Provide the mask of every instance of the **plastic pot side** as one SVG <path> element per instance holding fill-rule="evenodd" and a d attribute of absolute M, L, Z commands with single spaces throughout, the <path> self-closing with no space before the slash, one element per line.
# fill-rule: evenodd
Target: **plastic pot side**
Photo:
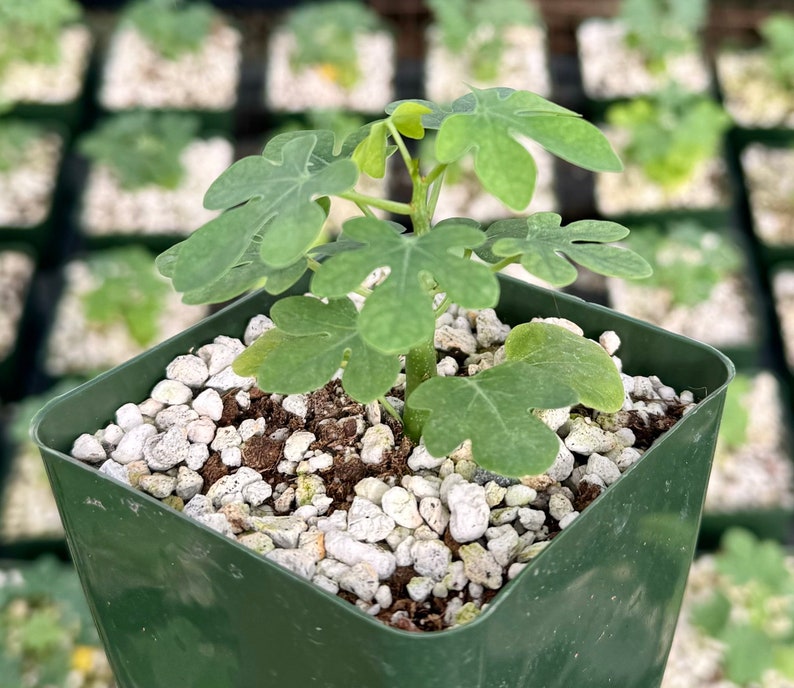
<path fill-rule="evenodd" d="M 39 445 L 67 533 L 69 546 L 120 688 L 183 685 L 199 688 L 266 686 L 303 686 L 387 688 L 415 685 L 425 688 L 544 687 L 658 686 L 662 677 L 697 536 L 726 386 L 734 374 L 731 362 L 713 349 L 571 297 L 504 278 L 499 312 L 508 322 L 517 323 L 536 315 L 567 317 L 579 323 L 590 337 L 612 328 L 622 336 L 624 369 L 634 374 L 656 374 L 674 388 L 692 388 L 703 401 L 569 527 L 515 579 L 505 586 L 476 621 L 453 630 L 419 634 L 389 628 L 347 603 L 132 488 L 116 481 L 65 455 L 77 434 L 103 426 L 121 403 L 145 398 L 171 358 L 221 333 L 240 336 L 250 315 L 267 311 L 273 298 L 263 294 L 249 296 L 165 343 L 48 404 L 35 419 L 31 433 Z"/>

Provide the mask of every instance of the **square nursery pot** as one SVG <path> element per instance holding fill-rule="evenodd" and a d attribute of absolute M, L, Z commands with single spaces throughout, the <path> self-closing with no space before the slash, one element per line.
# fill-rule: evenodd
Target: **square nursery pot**
<path fill-rule="evenodd" d="M 729 360 L 713 349 L 573 298 L 504 278 L 499 313 L 505 322 L 515 324 L 536 315 L 571 317 L 591 336 L 611 328 L 624 339 L 624 368 L 638 374 L 656 374 L 676 389 L 690 388 L 701 401 L 494 598 L 473 622 L 445 631 L 414 634 L 382 624 L 346 602 L 140 492 L 67 456 L 74 438 L 103 424 L 121 403 L 145 398 L 171 358 L 222 333 L 241 337 L 249 317 L 267 310 L 274 299 L 261 293 L 243 299 L 182 334 L 48 404 L 38 413 L 31 430 L 42 454 L 67 533 L 69 546 L 120 688 L 173 685 L 207 688 L 262 685 L 297 686 L 320 685 L 330 688 L 420 686 L 424 688 L 520 686 L 571 687 L 658 686 L 663 673 L 695 545 L 725 390 L 734 372 Z M 302 293 L 307 285 L 301 282 L 292 293 Z"/>

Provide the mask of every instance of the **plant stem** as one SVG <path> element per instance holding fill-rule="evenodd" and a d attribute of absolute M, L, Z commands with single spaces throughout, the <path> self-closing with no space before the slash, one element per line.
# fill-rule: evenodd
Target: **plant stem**
<path fill-rule="evenodd" d="M 498 272 L 509 265 L 517 262 L 515 256 L 505 258 L 500 261 L 489 266 L 492 272 Z"/>
<path fill-rule="evenodd" d="M 402 418 L 392 404 L 387 401 L 385 397 L 379 397 L 378 400 L 383 407 L 386 412 L 396 420 L 402 424 Z"/>
<path fill-rule="evenodd" d="M 355 191 L 349 191 L 338 195 L 339 197 L 353 202 L 357 204 L 362 204 L 397 214 L 410 215 L 413 208 L 409 204 L 398 202 L 366 195 Z"/>
<path fill-rule="evenodd" d="M 434 341 L 430 339 L 407 353 L 405 361 L 406 380 L 405 387 L 405 395 L 406 405 L 403 417 L 403 422 L 406 434 L 414 441 L 418 441 L 427 413 L 423 411 L 412 410 L 408 404 L 411 393 L 422 383 L 436 375 L 437 356 Z"/>

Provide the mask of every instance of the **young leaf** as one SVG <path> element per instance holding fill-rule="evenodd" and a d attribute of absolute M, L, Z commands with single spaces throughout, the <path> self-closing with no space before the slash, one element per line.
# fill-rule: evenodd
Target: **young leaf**
<path fill-rule="evenodd" d="M 441 123 L 436 144 L 436 158 L 443 163 L 453 163 L 473 148 L 476 174 L 485 188 L 513 210 L 522 210 L 530 202 L 534 186 L 535 166 L 532 156 L 516 137 L 525 136 L 538 142 L 550 152 L 583 168 L 595 171 L 620 171 L 623 167 L 604 135 L 593 125 L 571 111 L 556 105 L 535 94 L 523 91 L 507 92 L 502 89 L 473 90 L 475 106 L 473 111 L 448 115 Z"/>
<path fill-rule="evenodd" d="M 770 591 L 781 591 L 790 577 L 785 564 L 785 555 L 779 544 L 773 541 L 759 541 L 751 532 L 738 528 L 732 528 L 726 532 L 721 541 L 722 552 L 717 564 L 719 571 L 730 578 L 735 583 L 741 585 L 753 581 L 757 581 L 768 587 Z"/>
<path fill-rule="evenodd" d="M 512 219 L 499 221 L 491 225 L 487 233 L 498 238 L 492 243 L 492 252 L 497 256 L 520 256 L 521 265 L 529 272 L 556 286 L 564 286 L 573 282 L 577 276 L 576 268 L 562 254 L 594 272 L 604 275 L 625 278 L 641 278 L 652 274 L 651 266 L 640 256 L 630 249 L 606 244 L 621 239 L 630 233 L 628 229 L 614 222 L 593 220 L 576 221 L 562 228 L 560 215 L 550 212 L 541 212 L 532 215 L 525 219 Z"/>
<path fill-rule="evenodd" d="M 508 360 L 521 361 L 529 365 L 544 379 L 551 380 L 575 391 L 577 402 L 598 410 L 610 413 L 620 410 L 625 396 L 621 377 L 614 362 L 602 347 L 593 341 L 553 324 L 534 322 L 516 326 L 510 333 L 505 343 L 505 352 Z"/>
<path fill-rule="evenodd" d="M 517 477 L 542 473 L 550 467 L 559 451 L 559 440 L 556 434 L 529 412 L 534 408 L 558 408 L 576 403 L 576 393 L 569 387 L 546 375 L 538 369 L 519 361 L 512 361 L 482 371 L 471 377 L 434 377 L 422 383 L 406 401 L 411 408 L 430 412 L 421 432 L 428 451 L 437 456 L 447 455 L 466 439 L 471 440 L 474 460 L 483 468 L 506 476 Z"/>
<path fill-rule="evenodd" d="M 422 121 L 423 116 L 432 112 L 431 108 L 418 102 L 404 101 L 395 108 L 391 115 L 391 120 L 401 135 L 414 139 L 423 139 L 425 131 Z"/>
<path fill-rule="evenodd" d="M 373 178 L 383 178 L 385 174 L 386 162 L 388 155 L 388 130 L 384 121 L 379 121 L 372 124 L 368 135 L 358 144 L 353 153 L 352 158 L 361 171 Z"/>
<path fill-rule="evenodd" d="M 358 332 L 357 323 L 358 313 L 353 303 L 347 298 L 335 299 L 326 304 L 312 297 L 295 296 L 282 299 L 272 306 L 270 315 L 277 327 L 261 336 L 236 359 L 233 368 L 240 376 L 256 375 L 260 387 L 264 390 L 282 394 L 304 393 L 320 388 L 332 378 L 341 365 L 345 365 L 342 381 L 345 391 L 353 398 L 362 403 L 367 403 L 381 396 L 394 385 L 400 370 L 399 357 L 374 350 L 363 341 Z"/>
<path fill-rule="evenodd" d="M 332 256 L 323 263 L 314 275 L 311 286 L 314 293 L 322 297 L 338 297 L 355 290 L 372 271 L 380 267 L 390 267 L 390 274 L 367 299 L 359 317 L 359 329 L 364 340 L 378 350 L 389 353 L 402 353 L 433 337 L 435 317 L 432 307 L 432 291 L 428 289 L 426 275 L 432 276 L 440 291 L 446 292 L 449 298 L 467 308 L 484 308 L 494 306 L 498 299 L 498 282 L 487 266 L 466 259 L 452 251 L 477 246 L 485 239 L 484 233 L 468 224 L 445 224 L 422 236 L 408 236 L 397 232 L 392 224 L 373 218 L 356 218 L 344 224 L 343 235 L 346 239 L 360 242 L 363 247 Z"/>

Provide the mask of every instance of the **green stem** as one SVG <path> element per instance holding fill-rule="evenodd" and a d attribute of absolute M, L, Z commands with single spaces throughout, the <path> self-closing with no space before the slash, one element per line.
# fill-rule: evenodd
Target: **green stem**
<path fill-rule="evenodd" d="M 349 191 L 338 195 L 340 197 L 358 204 L 362 204 L 396 214 L 411 215 L 412 207 L 408 204 L 370 196 L 354 191 Z"/>
<path fill-rule="evenodd" d="M 436 375 L 437 355 L 433 340 L 431 339 L 408 351 L 405 361 L 406 382 L 405 387 L 405 396 L 406 404 L 403 416 L 403 421 L 406 434 L 414 441 L 418 441 L 422 428 L 428 412 L 411 409 L 408 403 L 411 394 L 420 384 Z"/>
<path fill-rule="evenodd" d="M 383 407 L 386 412 L 396 420 L 402 424 L 402 418 L 392 404 L 387 401 L 385 397 L 379 397 L 378 400 Z"/>
<path fill-rule="evenodd" d="M 500 261 L 489 266 L 492 272 L 498 272 L 509 265 L 510 265 L 519 261 L 516 260 L 516 256 L 512 256 L 503 259 Z"/>
<path fill-rule="evenodd" d="M 412 158 L 404 140 L 391 119 L 390 118 L 385 120 L 386 126 L 394 141 L 406 166 L 410 168 Z"/>

